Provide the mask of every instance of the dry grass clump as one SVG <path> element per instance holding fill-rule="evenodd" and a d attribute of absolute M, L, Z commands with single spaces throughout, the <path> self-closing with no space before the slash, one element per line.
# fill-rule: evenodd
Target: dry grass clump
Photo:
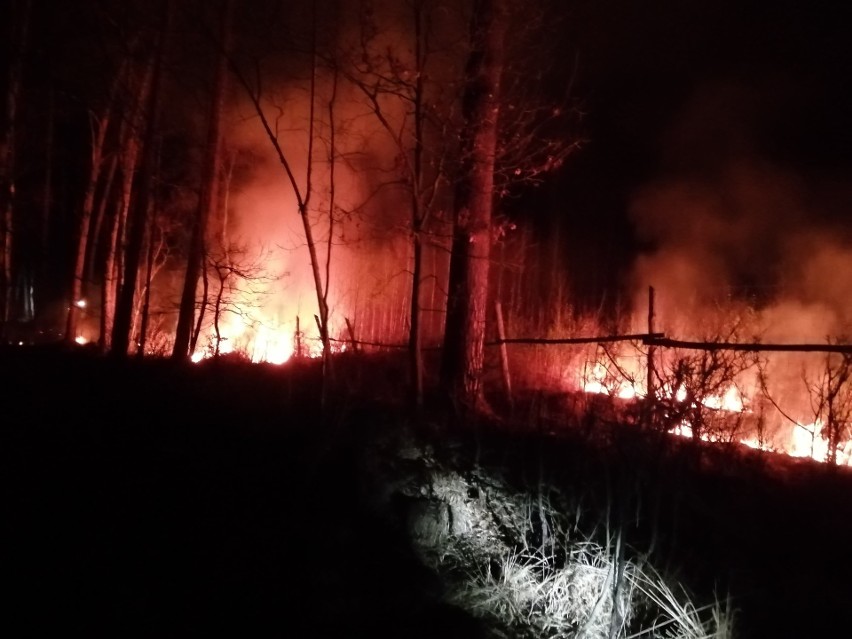
<path fill-rule="evenodd" d="M 506 483 L 481 471 L 465 474 L 435 470 L 429 486 L 420 491 L 420 500 L 409 521 L 412 538 L 424 561 L 447 580 L 449 602 L 480 618 L 494 637 L 634 639 L 641 637 L 673 639 L 731 638 L 732 622 L 727 601 L 697 608 L 682 587 L 671 584 L 648 563 L 630 558 L 617 533 L 603 545 L 578 534 L 575 515 L 559 511 L 545 495 L 535 496 L 511 490 Z"/>

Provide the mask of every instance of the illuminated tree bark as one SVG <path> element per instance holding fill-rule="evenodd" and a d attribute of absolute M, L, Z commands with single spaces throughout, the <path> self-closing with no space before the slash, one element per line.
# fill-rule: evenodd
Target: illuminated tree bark
<path fill-rule="evenodd" d="M 492 217 L 495 158 L 497 147 L 501 75 L 504 63 L 504 36 L 507 26 L 506 0 L 475 0 L 470 28 L 471 48 L 467 64 L 462 108 L 464 123 L 461 133 L 461 167 L 455 190 L 454 223 L 445 335 L 442 357 L 442 383 L 452 398 L 468 408 L 483 404 L 481 377 L 483 369 L 485 329 L 492 230 Z"/>
<path fill-rule="evenodd" d="M 233 0 L 226 0 L 221 21 L 221 42 L 216 73 L 211 112 L 208 126 L 206 154 L 201 186 L 201 193 L 192 230 L 192 234 L 183 287 L 172 357 L 179 360 L 186 359 L 191 355 L 190 344 L 192 340 L 193 322 L 197 301 L 197 287 L 203 261 L 204 243 L 208 220 L 216 207 L 216 199 L 219 189 L 219 169 L 221 162 L 221 123 L 228 68 L 228 59 L 230 48 Z"/>
<path fill-rule="evenodd" d="M 12 294 L 11 296 L 15 200 L 17 129 L 24 53 L 26 45 L 31 5 L 29 0 L 13 3 L 12 9 L 7 15 L 17 15 L 17 20 L 9 20 L 11 59 L 9 65 L 9 82 L 6 97 L 6 115 L 0 135 L 0 209 L 2 209 L 2 226 L 0 226 L 0 339 L 4 334 L 11 315 Z"/>

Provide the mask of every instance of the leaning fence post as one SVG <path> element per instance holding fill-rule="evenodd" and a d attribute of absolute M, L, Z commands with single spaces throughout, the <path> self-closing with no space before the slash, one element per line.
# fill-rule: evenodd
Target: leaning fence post
<path fill-rule="evenodd" d="M 510 408 L 513 407 L 513 401 L 511 383 L 507 352 L 505 328 L 503 320 L 502 308 L 500 302 L 495 302 L 496 324 L 497 324 L 498 338 L 500 341 L 500 351 L 502 370 L 504 383 Z"/>
<path fill-rule="evenodd" d="M 649 343 L 647 355 L 647 369 L 646 396 L 649 402 L 649 407 L 653 409 L 655 398 L 655 346 Z M 655 298 L 655 291 L 653 286 L 649 286 L 648 293 L 648 335 L 652 339 L 655 331 L 655 310 L 654 306 Z"/>
<path fill-rule="evenodd" d="M 348 331 L 352 348 L 354 352 L 359 352 L 359 345 L 356 339 L 354 328 L 349 318 L 345 317 L 345 321 Z"/>

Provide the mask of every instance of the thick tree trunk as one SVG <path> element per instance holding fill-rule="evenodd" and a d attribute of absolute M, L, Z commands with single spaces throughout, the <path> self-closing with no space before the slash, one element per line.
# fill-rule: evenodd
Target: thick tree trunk
<path fill-rule="evenodd" d="M 456 184 L 454 210 L 454 226 L 446 326 L 442 359 L 442 382 L 453 399 L 470 408 L 482 403 L 482 377 L 492 226 L 494 163 L 497 144 L 500 101 L 500 82 L 503 65 L 504 47 L 503 43 L 507 20 L 504 0 L 476 0 L 471 21 L 471 35 L 472 47 L 469 55 L 463 101 L 462 159 L 461 172 Z"/>
<path fill-rule="evenodd" d="M 207 223 L 216 207 L 216 201 L 219 190 L 218 179 L 221 161 L 221 123 L 227 79 L 231 33 L 231 19 L 233 11 L 233 0 L 226 0 L 221 23 L 221 41 L 208 129 L 206 154 L 199 201 L 194 222 L 183 287 L 172 357 L 180 360 L 189 358 L 192 354 L 189 347 L 192 340 L 193 321 L 196 307 L 196 291 L 202 266 Z"/>

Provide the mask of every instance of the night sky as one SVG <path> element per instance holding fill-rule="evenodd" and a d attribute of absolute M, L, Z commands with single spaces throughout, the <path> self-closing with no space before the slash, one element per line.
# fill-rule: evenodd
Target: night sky
<path fill-rule="evenodd" d="M 643 4 L 616 0 L 585 0 L 570 4 L 565 57 L 576 56 L 578 77 L 574 90 L 583 107 L 586 145 L 565 167 L 550 193 L 554 207 L 561 205 L 575 235 L 573 270 L 579 278 L 579 288 L 593 296 L 602 288 L 612 289 L 630 270 L 635 250 L 656 250 L 661 238 L 653 230 L 646 232 L 632 210 L 637 191 L 660 180 L 709 179 L 744 161 L 797 177 L 819 205 L 797 216 L 797 223 L 806 223 L 806 218 L 844 222 L 851 203 L 849 181 L 852 171 L 852 131 L 847 120 L 852 108 L 852 49 L 841 7 L 829 3 L 745 1 L 661 1 Z M 756 215 L 773 217 L 771 210 Z M 750 270 L 768 271 L 761 265 Z"/>

